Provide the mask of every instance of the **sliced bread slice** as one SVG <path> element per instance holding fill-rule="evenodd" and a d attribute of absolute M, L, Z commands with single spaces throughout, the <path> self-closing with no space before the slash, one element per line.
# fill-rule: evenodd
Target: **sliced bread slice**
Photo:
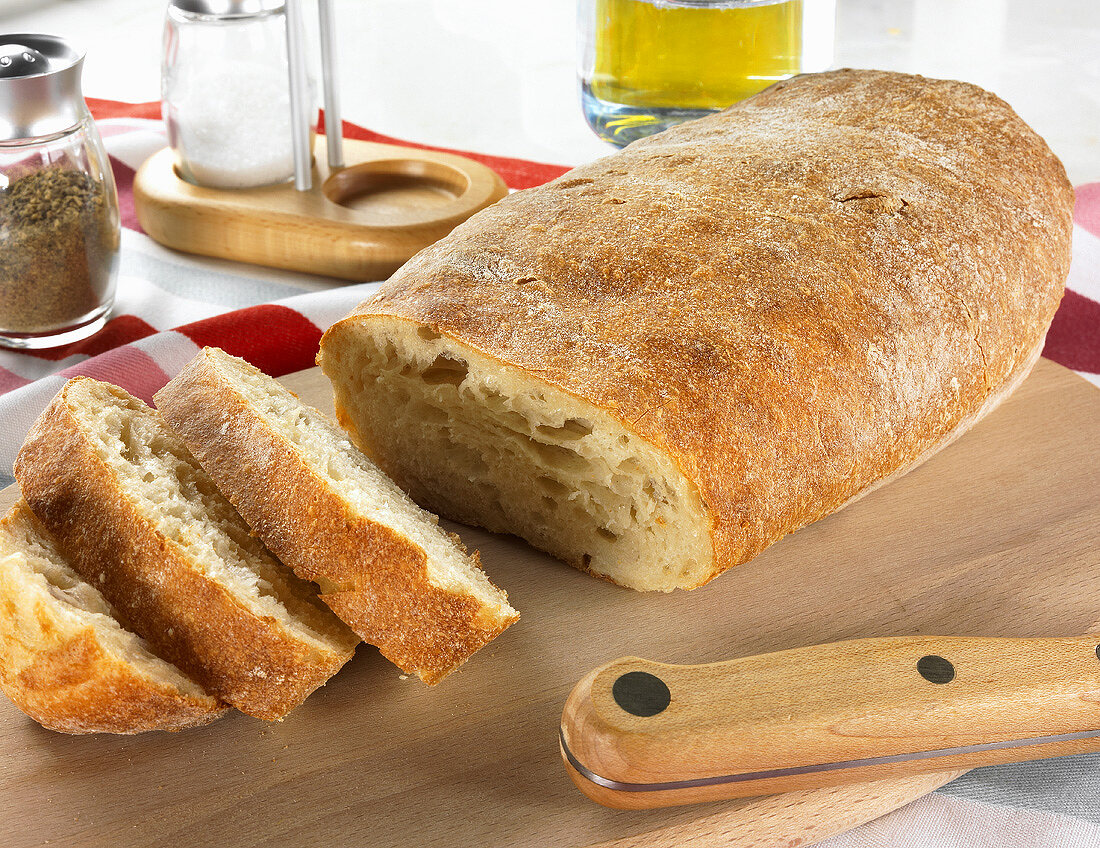
<path fill-rule="evenodd" d="M 70 734 L 106 733 L 131 734 L 151 730 L 175 730 L 207 724 L 222 715 L 227 708 L 172 665 L 154 656 L 145 640 L 121 627 L 104 596 L 73 571 L 25 502 L 19 501 L 0 522 L 0 658 L 0 687 L 23 712 L 46 728 Z"/>
<path fill-rule="evenodd" d="M 248 714 L 267 719 L 281 718 L 350 659 L 358 640 L 318 599 L 313 586 L 297 578 L 250 535 L 247 526 L 156 411 L 119 388 L 85 377 L 69 381 L 32 428 L 14 467 L 23 495 L 77 572 L 103 593 L 124 625 L 149 641 L 158 655 L 180 667 L 213 694 Z"/>
<path fill-rule="evenodd" d="M 442 679 L 519 618 L 503 591 L 493 585 L 482 571 L 477 553 L 469 555 L 457 537 L 439 528 L 437 518 L 421 509 L 350 442 L 336 424 L 248 363 L 214 348 L 206 348 L 155 396 L 158 408 L 258 535 L 296 573 L 321 585 L 323 600 L 365 640 L 377 646 L 388 659 L 432 685 Z"/>

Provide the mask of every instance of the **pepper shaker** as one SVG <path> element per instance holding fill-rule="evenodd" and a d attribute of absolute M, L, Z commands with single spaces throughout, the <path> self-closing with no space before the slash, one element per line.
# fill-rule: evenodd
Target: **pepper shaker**
<path fill-rule="evenodd" d="M 117 274 L 120 228 L 116 188 L 106 152 L 80 91 L 83 53 L 59 37 L 39 34 L 8 34 L 0 36 L 0 345 L 13 348 L 47 348 L 87 338 L 102 327 L 113 304 Z"/>

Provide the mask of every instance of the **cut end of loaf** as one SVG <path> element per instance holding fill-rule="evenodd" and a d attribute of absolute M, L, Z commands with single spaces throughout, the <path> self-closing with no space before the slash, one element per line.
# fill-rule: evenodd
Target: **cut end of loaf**
<path fill-rule="evenodd" d="M 338 417 L 354 438 L 421 505 L 459 521 L 517 535 L 572 565 L 631 589 L 667 591 L 701 585 L 713 575 L 713 553 L 708 520 L 695 488 L 665 455 L 630 430 L 606 410 L 572 396 L 520 369 L 497 361 L 415 322 L 387 316 L 365 315 L 348 318 L 330 330 L 322 341 L 321 366 L 333 384 Z"/>

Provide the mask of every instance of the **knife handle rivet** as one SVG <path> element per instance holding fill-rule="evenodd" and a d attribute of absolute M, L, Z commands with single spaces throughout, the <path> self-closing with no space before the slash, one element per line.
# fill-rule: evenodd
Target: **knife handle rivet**
<path fill-rule="evenodd" d="M 671 700 L 671 693 L 664 681 L 652 674 L 642 671 L 631 671 L 618 677 L 612 685 L 612 697 L 621 709 L 630 714 L 641 717 L 650 717 L 658 714 L 667 708 Z"/>
<path fill-rule="evenodd" d="M 926 655 L 918 660 L 917 665 L 918 673 L 926 680 L 935 684 L 945 684 L 951 682 L 955 676 L 955 670 L 953 664 L 943 657 L 936 655 Z"/>
<path fill-rule="evenodd" d="M 1100 659 L 1100 645 L 1097 645 L 1095 652 L 1098 659 Z"/>

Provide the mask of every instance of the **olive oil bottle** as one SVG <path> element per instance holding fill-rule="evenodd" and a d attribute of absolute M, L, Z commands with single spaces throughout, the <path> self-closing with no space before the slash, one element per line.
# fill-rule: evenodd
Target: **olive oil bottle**
<path fill-rule="evenodd" d="M 675 124 L 725 107 L 803 70 L 805 7 L 828 4 L 828 42 L 832 41 L 833 0 L 580 0 L 581 62 L 581 96 L 586 119 L 599 136 L 620 146 Z"/>

